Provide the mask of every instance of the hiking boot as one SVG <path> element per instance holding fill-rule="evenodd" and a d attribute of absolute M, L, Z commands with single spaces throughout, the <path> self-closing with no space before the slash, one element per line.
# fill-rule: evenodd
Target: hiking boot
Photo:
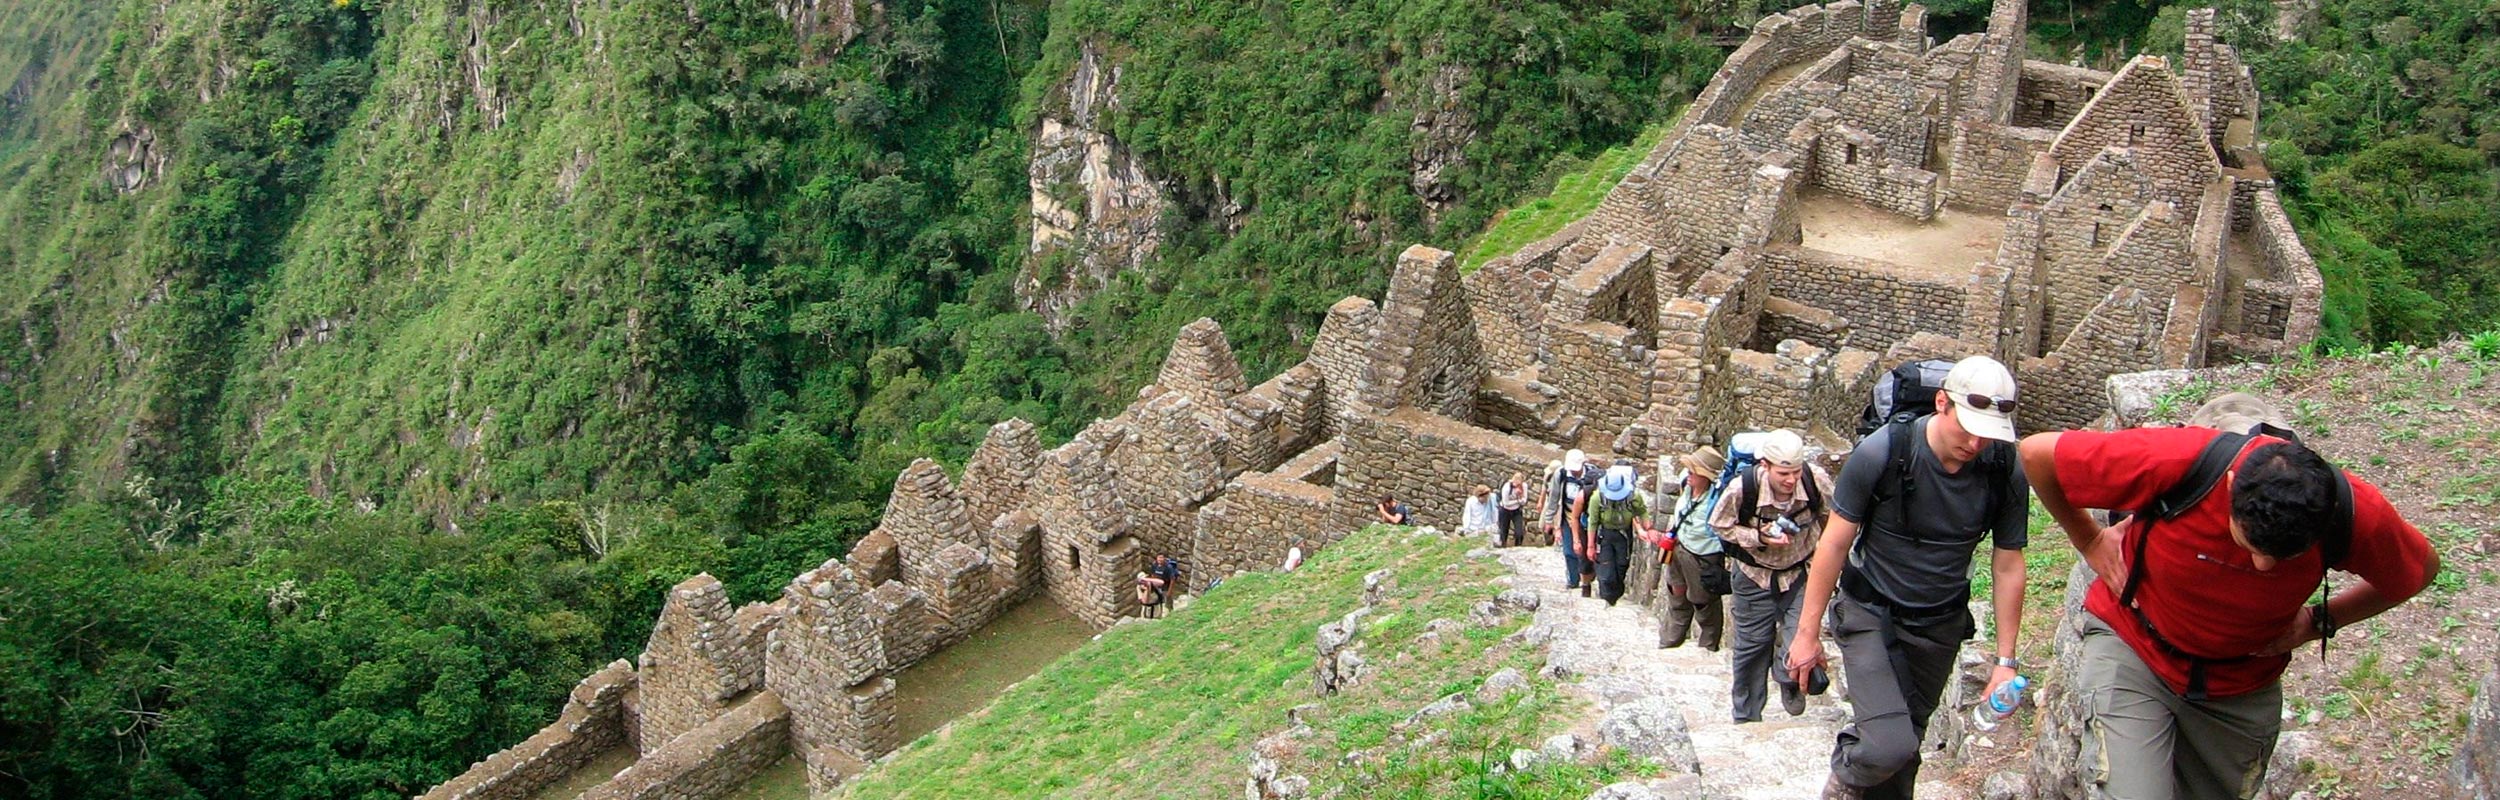
<path fill-rule="evenodd" d="M 1837 774 L 1833 774 L 1829 778 L 1820 796 L 1821 800 L 1861 800 L 1864 792 L 1861 788 L 1849 785 L 1843 782 Z"/>
<path fill-rule="evenodd" d="M 1804 714 L 1806 709 L 1806 700 L 1803 692 L 1794 684 L 1783 683 L 1779 685 L 1782 707 L 1792 716 L 1800 716 Z"/>

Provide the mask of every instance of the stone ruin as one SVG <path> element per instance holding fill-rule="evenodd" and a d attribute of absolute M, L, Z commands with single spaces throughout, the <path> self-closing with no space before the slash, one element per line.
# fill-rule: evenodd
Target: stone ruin
<path fill-rule="evenodd" d="M 2109 374 L 2279 356 L 2304 346 L 2318 330 L 2321 278 L 2292 230 L 2252 139 L 2258 96 L 2234 50 L 2213 40 L 2214 12 L 2190 11 L 2183 69 L 2143 55 L 2113 73 L 2022 60 L 2023 2 L 1998 0 L 1988 30 L 1931 46 L 1921 5 L 1841 0 L 1765 17 L 1672 130 L 1584 220 L 1467 274 L 1450 253 L 1416 245 L 1400 255 L 1385 299 L 1347 298 L 1329 309 L 1306 360 L 1251 387 L 1217 322 L 1202 319 L 1181 330 L 1159 374 L 1129 407 L 1048 450 L 1025 421 L 996 424 L 957 480 L 925 458 L 899 475 L 880 526 L 847 555 L 794 578 L 778 600 L 733 609 L 718 581 L 701 575 L 675 587 L 640 660 L 613 664 L 582 682 L 555 724 L 426 794 L 427 799 L 526 797 L 611 747 L 632 746 L 640 759 L 588 797 L 717 797 L 771 761 L 795 753 L 820 791 L 895 748 L 893 674 L 975 631 L 1005 609 L 1041 595 L 1099 629 L 1137 612 L 1129 581 L 1157 553 L 1179 557 L 1191 592 L 1235 571 L 1275 568 L 1293 547 L 1315 552 L 1370 521 L 1375 498 L 1394 493 L 1428 523 L 1455 522 L 1468 487 L 1539 470 L 1573 446 L 1608 459 L 1652 460 L 1747 429 L 1794 426 L 1837 453 L 1880 371 L 1907 358 L 1993 354 L 2024 382 L 2024 428 L 2084 427 L 2107 412 L 2100 384 Z"/>

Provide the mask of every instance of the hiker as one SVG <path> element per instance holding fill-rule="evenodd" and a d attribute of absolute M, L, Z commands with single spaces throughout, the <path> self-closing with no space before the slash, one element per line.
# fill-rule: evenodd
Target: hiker
<path fill-rule="evenodd" d="M 1681 488 L 1666 530 L 1655 539 L 1663 548 L 1667 594 L 1667 613 L 1660 615 L 1659 648 L 1679 648 L 1698 625 L 1696 639 L 1703 649 L 1717 653 L 1722 639 L 1725 613 L 1721 599 L 1730 589 L 1722 541 L 1709 523 L 1707 501 L 1715 478 L 1725 466 L 1725 458 L 1715 447 L 1703 446 L 1676 459 L 1681 469 Z"/>
<path fill-rule="evenodd" d="M 1463 502 L 1462 519 L 1458 529 L 1462 534 L 1495 535 L 1498 517 L 1496 501 L 1491 487 L 1478 483 Z"/>
<path fill-rule="evenodd" d="M 1380 498 L 1376 508 L 1376 516 L 1381 523 L 1393 525 L 1410 525 L 1411 512 L 1407 506 L 1396 501 L 1393 495 L 1385 494 Z"/>
<path fill-rule="evenodd" d="M 1597 595 L 1610 606 L 1615 605 L 1625 592 L 1625 576 L 1630 565 L 1631 543 L 1636 535 L 1646 539 L 1653 536 L 1647 503 L 1636 492 L 1637 474 L 1632 464 L 1621 464 L 1609 469 L 1601 482 L 1597 500 L 1588 505 L 1587 521 L 1591 532 L 1583 542 L 1583 552 L 1595 554 L 1593 576 L 1598 584 Z"/>
<path fill-rule="evenodd" d="M 1167 594 L 1177 594 L 1181 587 L 1180 579 L 1182 570 L 1178 562 L 1167 553 L 1158 557 L 1150 571 L 1152 576 L 1160 580 Z"/>
<path fill-rule="evenodd" d="M 1982 539 L 1990 540 L 1996 662 L 1985 691 L 1992 692 L 2017 675 L 2016 651 L 2025 582 L 2021 549 L 2027 544 L 2028 485 L 2013 462 L 2015 379 L 2002 364 L 1982 355 L 1957 361 L 1932 389 L 1922 415 L 1887 422 L 1858 444 L 1844 466 L 1831 502 L 1835 518 L 1813 556 L 1803 601 L 1808 609 L 1833 604 L 1834 633 L 1846 668 L 1854 720 L 1837 734 L 1825 798 L 1912 798 L 1919 766 L 1919 747 L 1947 681 L 1953 678 L 1959 644 L 1976 634 L 1969 609 L 1971 561 Z M 1786 664 L 1793 680 L 1806 680 L 1823 666 L 1821 614 L 1805 616 L 1792 638 Z"/>
<path fill-rule="evenodd" d="M 1797 628 L 1803 606 L 1799 603 L 1806 567 L 1823 532 L 1834 481 L 1823 468 L 1807 463 L 1803 438 L 1792 430 L 1778 429 L 1759 439 L 1753 452 L 1756 463 L 1731 479 L 1741 484 L 1719 487 L 1719 498 L 1709 515 L 1709 524 L 1729 548 L 1722 551 L 1736 562 L 1729 582 L 1735 599 L 1730 610 L 1735 626 L 1731 696 L 1733 719 L 1738 723 L 1759 722 L 1766 699 L 1765 684 L 1775 670 L 1783 707 L 1792 717 L 1805 713 L 1805 687 L 1780 667 L 1787 636 Z"/>
<path fill-rule="evenodd" d="M 1577 448 L 1567 452 L 1558 469 L 1547 482 L 1546 495 L 1543 505 L 1546 532 L 1557 542 L 1563 553 L 1567 575 L 1566 589 L 1582 589 L 1582 574 L 1588 566 L 1583 560 L 1579 542 L 1585 524 L 1583 503 L 1587 489 L 1595 482 L 1588 467 L 1586 454 Z"/>
<path fill-rule="evenodd" d="M 1527 501 L 1528 485 L 1523 472 L 1515 471 L 1500 489 L 1498 504 L 1497 527 L 1498 533 L 1497 547 L 1514 547 L 1523 543 L 1524 535 L 1523 510 Z"/>
<path fill-rule="evenodd" d="M 1142 571 L 1135 575 L 1136 597 L 1142 616 L 1148 618 L 1155 618 L 1166 597 L 1166 582 L 1150 573 Z"/>
<path fill-rule="evenodd" d="M 2021 442 L 2019 458 L 2041 502 L 2099 578 L 2088 590 L 2076 697 L 2087 698 L 2082 761 L 2095 797 L 2123 800 L 2244 796 L 2261 781 L 2281 727 L 2283 675 L 2293 650 L 2316 639 L 2321 651 L 2340 628 L 2371 618 L 2412 598 L 2442 567 L 2428 540 L 2373 485 L 2331 465 L 2267 418 L 2276 416 L 2258 399 L 2238 394 L 2217 399 L 2190 421 L 2198 427 L 2037 433 Z M 2133 510 L 2136 514 L 2107 528 L 2092 521 L 2083 508 Z M 2361 578 L 2329 596 L 2320 590 L 2329 566 Z"/>

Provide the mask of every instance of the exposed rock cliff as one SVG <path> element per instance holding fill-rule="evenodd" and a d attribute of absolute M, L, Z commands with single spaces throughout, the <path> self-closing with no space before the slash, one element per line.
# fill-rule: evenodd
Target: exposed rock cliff
<path fill-rule="evenodd" d="M 1067 310 L 1099 289 L 1120 272 L 1136 268 L 1151 258 L 1163 240 L 1159 222 L 1168 205 L 1165 191 L 1148 173 L 1132 151 L 1105 131 L 1104 114 L 1119 105 L 1120 67 L 1089 43 L 1068 78 L 1054 89 L 1055 109 L 1042 115 L 1028 165 L 1032 235 L 1019 291 L 1021 300 L 1044 316 L 1054 330 L 1065 328 Z"/>

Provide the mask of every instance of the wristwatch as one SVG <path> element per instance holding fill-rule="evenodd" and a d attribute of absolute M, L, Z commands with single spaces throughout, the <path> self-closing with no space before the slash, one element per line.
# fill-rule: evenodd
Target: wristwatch
<path fill-rule="evenodd" d="M 2022 665 L 2019 659 L 2014 657 L 1998 656 L 1993 659 L 1995 666 L 2019 670 Z"/>
<path fill-rule="evenodd" d="M 2325 601 L 2320 601 L 2310 607 L 2311 614 L 2310 619 L 2312 628 L 2321 640 L 2333 638 L 2340 626 L 2333 618 Z"/>

